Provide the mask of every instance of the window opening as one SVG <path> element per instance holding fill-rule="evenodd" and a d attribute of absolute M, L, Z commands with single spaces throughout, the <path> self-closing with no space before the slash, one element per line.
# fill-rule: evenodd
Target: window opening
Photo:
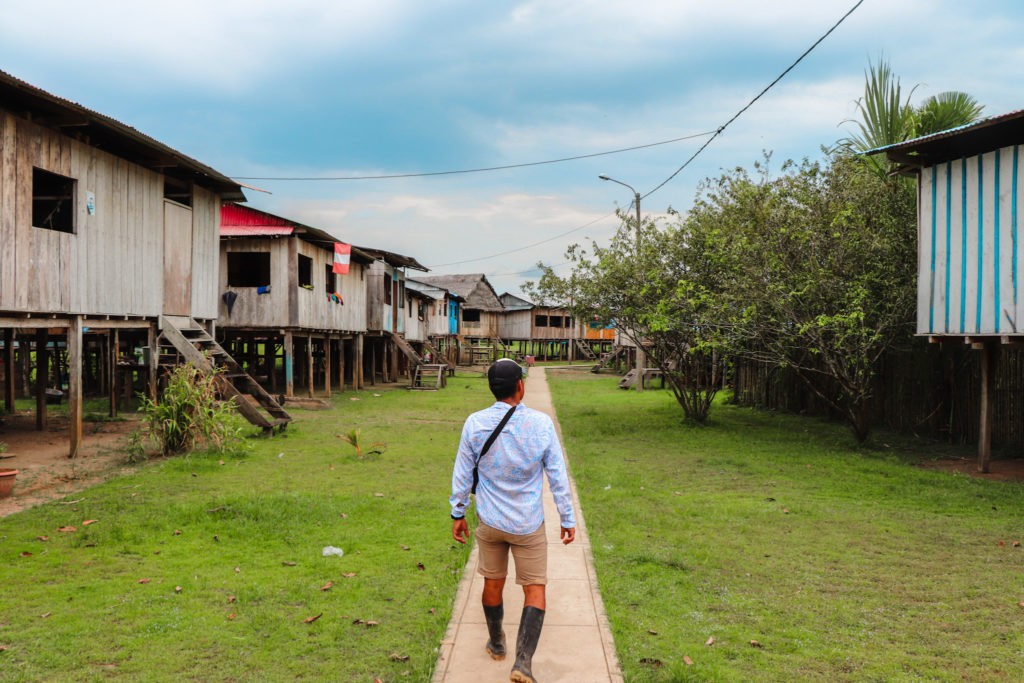
<path fill-rule="evenodd" d="M 74 207 L 74 199 L 76 183 L 74 179 L 33 167 L 32 202 L 32 226 L 71 234 L 75 234 Z"/>
<path fill-rule="evenodd" d="M 327 264 L 325 267 L 325 292 L 328 294 L 334 293 L 337 288 L 336 279 L 336 275 L 333 271 L 333 264 Z"/>
<path fill-rule="evenodd" d="M 164 198 L 189 207 L 193 207 L 193 195 L 191 183 L 175 178 L 164 176 Z"/>
<path fill-rule="evenodd" d="M 548 315 L 535 315 L 535 327 L 548 327 Z"/>
<path fill-rule="evenodd" d="M 312 259 L 299 253 L 298 258 L 298 283 L 301 288 L 313 290 L 312 275 Z"/>
<path fill-rule="evenodd" d="M 384 301 L 385 305 L 392 305 L 392 280 L 390 275 L 384 273 L 383 277 L 384 289 Z"/>
<path fill-rule="evenodd" d="M 271 285 L 270 270 L 271 256 L 269 252 L 228 252 L 227 256 L 228 268 L 228 275 L 227 286 L 232 287 L 259 287 Z"/>
<path fill-rule="evenodd" d="M 480 311 L 477 309 L 463 309 L 462 314 L 462 320 L 465 322 L 480 322 Z"/>

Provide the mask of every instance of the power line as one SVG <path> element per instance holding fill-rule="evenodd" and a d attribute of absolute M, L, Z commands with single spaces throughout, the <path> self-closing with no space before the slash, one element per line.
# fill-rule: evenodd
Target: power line
<path fill-rule="evenodd" d="M 477 173 L 545 165 L 610 155 L 654 147 L 711 135 L 716 131 L 707 131 L 662 141 L 607 151 L 573 156 L 550 160 L 469 169 L 397 174 L 367 175 L 356 176 L 314 177 L 271 177 L 233 176 L 233 180 L 288 181 L 343 181 L 396 179 Z"/>
<path fill-rule="evenodd" d="M 680 173 L 710 145 L 731 124 L 780 81 L 822 42 L 856 10 L 860 7 L 864 0 L 858 0 L 852 8 L 848 11 L 827 31 L 820 37 L 777 77 L 726 122 L 715 131 L 708 140 L 675 171 L 657 186 L 645 194 L 641 198 L 646 198 L 660 189 Z"/>
<path fill-rule="evenodd" d="M 461 261 L 432 265 L 427 267 L 432 269 L 445 267 L 486 260 L 526 250 L 555 240 L 595 224 L 617 214 L 613 213 L 604 215 L 585 224 L 578 226 L 567 231 L 541 241 L 524 246 L 483 257 L 461 260 Z"/>

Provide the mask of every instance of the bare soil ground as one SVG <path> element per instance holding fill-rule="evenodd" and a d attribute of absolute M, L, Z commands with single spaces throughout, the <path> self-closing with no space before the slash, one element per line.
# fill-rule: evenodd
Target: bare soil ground
<path fill-rule="evenodd" d="M 124 420 L 105 422 L 86 422 L 83 426 L 83 441 L 76 459 L 69 458 L 69 426 L 66 418 L 51 415 L 45 430 L 36 432 L 34 413 L 26 412 L 4 417 L 4 423 L 0 428 L 0 440 L 7 445 L 7 451 L 0 455 L 0 469 L 17 469 L 18 473 L 12 496 L 0 499 L 0 518 L 35 505 L 69 495 L 115 476 L 132 470 L 126 450 L 128 434 L 138 426 L 137 417 L 133 414 L 126 414 Z"/>
<path fill-rule="evenodd" d="M 976 458 L 951 458 L 932 461 L 922 462 L 923 467 L 973 476 L 984 479 L 1000 481 L 1011 481 L 1024 482 L 1024 458 L 994 459 L 990 461 L 990 473 L 979 473 Z"/>

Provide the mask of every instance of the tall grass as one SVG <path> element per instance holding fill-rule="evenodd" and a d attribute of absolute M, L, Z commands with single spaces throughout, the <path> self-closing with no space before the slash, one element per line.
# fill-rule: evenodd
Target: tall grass
<path fill-rule="evenodd" d="M 899 681 L 1024 680 L 1024 548 L 1012 544 L 1024 538 L 1020 514 L 1023 486 L 942 473 L 918 464 L 948 450 L 933 443 L 886 437 L 874 449 L 856 448 L 843 425 L 717 404 L 706 427 L 684 424 L 671 396 L 665 392 L 621 392 L 614 379 L 582 373 L 552 372 L 552 389 L 591 540 L 602 593 L 627 681 Z"/>

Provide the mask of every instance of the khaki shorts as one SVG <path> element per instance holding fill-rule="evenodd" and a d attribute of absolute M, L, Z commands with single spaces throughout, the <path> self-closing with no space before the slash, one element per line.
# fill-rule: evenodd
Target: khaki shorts
<path fill-rule="evenodd" d="M 510 550 L 514 559 L 516 572 L 516 583 L 520 585 L 546 585 L 547 551 L 547 543 L 544 524 L 535 532 L 523 535 L 511 534 L 491 527 L 481 522 L 476 529 L 476 539 L 479 550 L 478 557 L 478 572 L 487 579 L 503 579 L 507 577 L 508 569 L 508 554 Z"/>

